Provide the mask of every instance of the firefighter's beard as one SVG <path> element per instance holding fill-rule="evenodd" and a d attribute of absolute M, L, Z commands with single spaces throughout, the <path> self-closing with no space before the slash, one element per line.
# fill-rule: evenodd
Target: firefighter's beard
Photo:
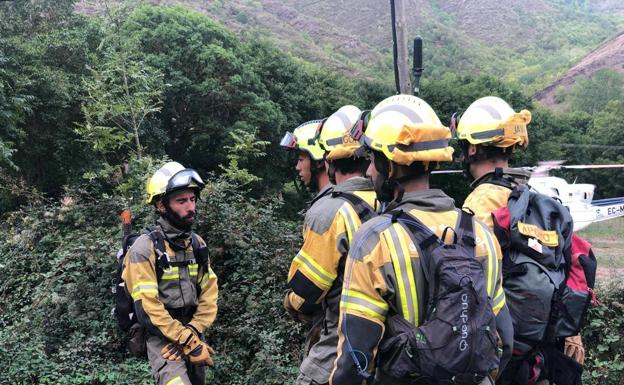
<path fill-rule="evenodd" d="M 183 217 L 166 205 L 166 209 L 164 213 L 163 212 L 163 217 L 169 221 L 172 225 L 182 231 L 187 232 L 191 230 L 194 224 L 195 220 L 196 211 L 187 212 Z"/>

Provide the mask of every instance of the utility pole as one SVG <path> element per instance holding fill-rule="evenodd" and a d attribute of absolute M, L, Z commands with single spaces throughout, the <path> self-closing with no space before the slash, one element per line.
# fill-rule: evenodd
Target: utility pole
<path fill-rule="evenodd" d="M 397 92 L 403 94 L 411 94 L 412 90 L 411 86 L 408 61 L 408 48 L 406 34 L 405 3 L 405 0 L 390 0 L 391 6 L 391 13 L 393 28 L 393 35 L 395 63 L 395 73 Z"/>
<path fill-rule="evenodd" d="M 414 54 L 413 65 L 414 87 L 414 95 L 419 97 L 420 93 L 420 80 L 422 75 L 423 69 L 423 44 L 422 37 L 418 36 L 414 39 L 414 49 L 413 56 Z"/>

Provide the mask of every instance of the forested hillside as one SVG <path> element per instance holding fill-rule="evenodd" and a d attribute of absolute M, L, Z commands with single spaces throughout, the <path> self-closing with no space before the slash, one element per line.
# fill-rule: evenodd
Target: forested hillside
<path fill-rule="evenodd" d="M 607 70 L 621 74 L 624 73 L 624 32 L 623 32 L 601 45 L 584 57 L 564 74 L 545 88 L 534 95 L 536 99 L 545 105 L 554 108 L 561 108 L 562 99 L 560 95 L 564 94 L 579 81 L 582 88 L 583 82 L 595 76 L 600 76 L 600 72 Z"/>
<path fill-rule="evenodd" d="M 289 263 L 300 244 L 300 214 L 308 197 L 297 192 L 293 182 L 293 161 L 276 145 L 283 134 L 307 120 L 325 117 L 346 103 L 369 109 L 394 91 L 386 78 L 361 80 L 287 54 L 270 41 L 232 32 L 206 14 L 184 7 L 154 5 L 108 6 L 95 13 L 74 10 L 74 0 L 35 0 L 0 3 L 0 272 L 0 360 L 6 364 L 0 374 L 1 384 L 152 384 L 147 362 L 129 358 L 124 334 L 119 331 L 110 312 L 113 306 L 112 287 L 121 239 L 118 216 L 125 207 L 135 212 L 135 231 L 154 220 L 153 208 L 145 204 L 145 181 L 164 161 L 172 159 L 198 170 L 209 182 L 199 203 L 198 233 L 207 240 L 220 288 L 218 318 L 207 339 L 216 350 L 215 369 L 209 371 L 207 384 L 288 384 L 296 378 L 303 331 L 287 317 L 281 303 Z M 542 159 L 566 159 L 572 162 L 624 162 L 624 151 L 613 143 L 624 143 L 624 101 L 616 96 L 595 109 L 556 113 L 537 107 L 525 89 L 494 74 L 473 74 L 460 71 L 442 73 L 423 81 L 423 95 L 446 125 L 452 113 L 463 110 L 478 97 L 497 94 L 518 110 L 526 108 L 533 112 L 528 151 L 517 154 L 516 164 L 528 165 Z M 621 306 L 623 291 L 605 291 L 585 333 L 588 343 L 587 384 L 621 384 L 624 378 Z M 624 180 L 598 172 L 581 176 L 585 182 L 600 181 L 599 195 L 624 195 Z M 469 187 L 461 176 L 438 176 L 432 181 L 461 202 Z M 595 82 L 570 96 L 583 105 L 596 98 Z"/>
<path fill-rule="evenodd" d="M 425 77 L 436 78 L 449 71 L 492 75 L 519 82 L 535 92 L 555 80 L 578 60 L 608 38 L 617 34 L 624 25 L 624 18 L 616 12 L 619 6 L 604 0 L 591 2 L 558 0 L 505 1 L 495 0 L 447 1 L 405 0 L 408 35 L 411 39 L 419 34 L 425 39 Z M 313 62 L 319 62 L 345 73 L 362 77 L 380 78 L 390 81 L 392 76 L 392 38 L 390 24 L 390 7 L 388 1 L 368 0 L 315 1 L 309 0 L 234 0 L 209 2 L 194 0 L 146 0 L 153 3 L 184 4 L 217 19 L 230 29 L 239 33 L 247 33 L 256 38 L 267 39 L 297 56 Z M 83 0 L 85 8 L 95 13 L 98 8 Z"/>

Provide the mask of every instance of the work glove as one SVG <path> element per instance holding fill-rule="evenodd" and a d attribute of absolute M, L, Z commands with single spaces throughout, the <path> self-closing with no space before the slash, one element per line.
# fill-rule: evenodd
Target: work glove
<path fill-rule="evenodd" d="M 215 351 L 208 345 L 195 336 L 195 337 L 188 342 L 183 348 L 184 353 L 191 364 L 196 365 L 207 365 L 211 367 L 214 365 L 211 355 L 215 355 Z"/>
<path fill-rule="evenodd" d="M 182 351 L 187 360 L 192 364 L 197 365 L 204 365 L 213 366 L 213 362 L 211 354 L 215 354 L 214 350 L 208 345 L 201 341 L 196 330 L 190 326 L 186 326 L 184 331 L 181 334 L 178 340 L 178 345 L 182 347 Z"/>
<path fill-rule="evenodd" d="M 168 360 L 175 361 L 182 359 L 184 356 L 183 350 L 181 346 L 177 344 L 173 343 L 169 343 L 161 349 L 161 353 L 163 357 L 164 358 Z"/>
<path fill-rule="evenodd" d="M 585 356 L 584 346 L 580 335 L 575 335 L 577 336 L 573 336 L 565 338 L 564 351 L 567 356 L 573 359 L 580 364 L 583 365 Z"/>
<path fill-rule="evenodd" d="M 293 320 L 301 323 L 306 326 L 310 326 L 312 323 L 312 316 L 303 313 L 297 310 L 292 304 L 290 298 L 290 294 L 294 292 L 292 290 L 288 290 L 285 295 L 283 302 L 283 306 Z"/>

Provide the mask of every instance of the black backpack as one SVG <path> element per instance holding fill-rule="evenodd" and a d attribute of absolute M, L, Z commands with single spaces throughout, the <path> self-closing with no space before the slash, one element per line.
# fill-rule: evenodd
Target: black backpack
<path fill-rule="evenodd" d="M 444 231 L 443 239 L 449 229 L 455 233 L 453 244 L 445 244 L 426 226 L 416 218 L 402 210 L 395 210 L 385 215 L 390 215 L 393 223 L 398 221 L 407 228 L 414 244 L 420 251 L 421 261 L 428 288 L 426 309 L 424 321 L 418 328 L 405 320 L 392 301 L 386 322 L 386 330 L 379 348 L 379 367 L 387 375 L 408 383 L 447 384 L 477 384 L 492 372 L 498 369 L 501 352 L 498 342 L 495 317 L 492 310 L 492 301 L 488 296 L 486 288 L 487 283 L 483 267 L 474 255 L 475 239 L 472 213 L 461 211 L 459 225 L 456 231 L 449 227 Z"/>
<path fill-rule="evenodd" d="M 112 289 L 116 302 L 113 311 L 119 327 L 124 331 L 129 331 L 133 324 L 138 322 L 134 307 L 134 301 L 128 291 L 122 278 L 123 269 L 125 257 L 128 251 L 141 233 L 131 233 L 124 236 L 122 242 L 122 247 L 117 254 L 117 268 L 115 284 Z M 157 280 L 159 283 L 164 271 L 171 267 L 178 266 L 185 266 L 196 263 L 199 265 L 208 266 L 209 262 L 208 247 L 200 247 L 199 237 L 193 232 L 191 240 L 192 244 L 194 259 L 183 261 L 170 261 L 168 256 L 165 251 L 165 240 L 161 231 L 158 226 L 152 226 L 145 229 L 143 233 L 148 235 L 153 242 L 156 255 L 156 266 Z M 198 283 L 196 285 L 198 292 L 201 290 Z"/>
<path fill-rule="evenodd" d="M 567 293 L 566 282 L 570 271 L 573 230 L 573 221 L 567 209 L 558 201 L 545 195 L 530 191 L 528 186 L 521 185 L 514 188 L 508 200 L 507 207 L 498 210 L 493 213 L 494 229 L 504 254 L 503 265 L 503 279 L 507 302 L 514 324 L 514 350 L 526 352 L 545 342 L 552 343 L 558 338 L 576 335 L 581 322 L 567 323 L 558 322 L 563 315 L 564 305 L 561 301 Z M 582 298 L 583 304 L 587 303 L 586 298 Z"/>
<path fill-rule="evenodd" d="M 569 212 L 560 202 L 548 196 L 531 191 L 527 185 L 520 185 L 513 188 L 506 207 L 500 208 L 492 213 L 495 233 L 503 251 L 503 280 L 507 305 L 513 320 L 514 332 L 514 351 L 512 360 L 502 375 L 503 383 L 529 384 L 543 366 L 545 370 L 544 376 L 560 385 L 581 384 L 582 366 L 563 354 L 561 347 L 563 339 L 579 333 L 593 295 L 596 267 L 596 260 L 588 244 L 582 252 L 573 250 L 583 241 L 573 233 L 573 221 Z"/>

